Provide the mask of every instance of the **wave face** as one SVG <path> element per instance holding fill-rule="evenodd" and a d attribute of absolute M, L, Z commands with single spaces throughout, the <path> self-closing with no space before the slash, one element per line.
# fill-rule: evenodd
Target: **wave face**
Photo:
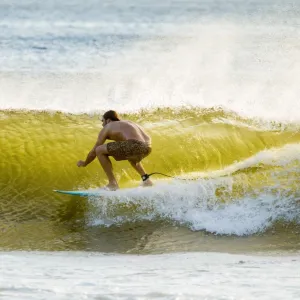
<path fill-rule="evenodd" d="M 189 180 L 155 178 L 157 184 L 152 188 L 120 190 L 108 197 L 97 199 L 88 199 L 64 196 L 53 193 L 53 189 L 82 189 L 98 187 L 106 183 L 105 175 L 97 161 L 84 169 L 75 167 L 77 160 L 84 158 L 96 139 L 101 124 L 97 116 L 29 111 L 1 111 L 1 126 L 4 130 L 1 136 L 1 226 L 3 233 L 1 247 L 28 249 L 97 249 L 103 251 L 161 251 L 206 249 L 206 250 L 221 249 L 235 237 L 241 236 L 240 245 L 231 246 L 233 252 L 236 248 L 259 249 L 264 248 L 262 240 L 279 249 L 286 247 L 297 248 L 299 224 L 299 184 L 300 134 L 295 125 L 285 126 L 273 123 L 273 128 L 250 119 L 244 119 L 233 113 L 217 109 L 158 109 L 134 114 L 124 114 L 122 118 L 140 122 L 153 137 L 153 153 L 145 161 L 144 165 L 149 172 L 158 171 Z M 115 172 L 122 188 L 137 186 L 139 178 L 126 162 L 114 162 Z M 243 238 L 247 236 L 258 240 L 250 245 Z M 210 242 L 201 244 L 207 235 Z M 277 237 L 282 235 L 284 239 L 279 243 Z M 174 245 L 173 239 L 178 239 Z"/>

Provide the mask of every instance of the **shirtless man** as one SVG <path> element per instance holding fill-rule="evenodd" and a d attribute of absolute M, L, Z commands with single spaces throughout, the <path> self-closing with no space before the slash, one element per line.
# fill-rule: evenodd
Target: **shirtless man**
<path fill-rule="evenodd" d="M 120 120 L 118 114 L 114 111 L 110 110 L 105 113 L 102 118 L 102 122 L 103 128 L 100 132 L 96 143 L 87 156 L 85 161 L 81 160 L 77 162 L 77 167 L 85 167 L 97 157 L 108 178 L 109 182 L 106 188 L 110 190 L 115 190 L 119 188 L 118 184 L 112 170 L 112 165 L 109 156 L 113 156 L 117 161 L 122 160 L 128 160 L 134 169 L 141 175 L 144 186 L 151 186 L 152 184 L 140 161 L 151 153 L 151 139 L 143 130 L 140 126 L 130 121 L 124 121 Z M 105 144 L 106 139 L 112 140 L 116 141 Z"/>

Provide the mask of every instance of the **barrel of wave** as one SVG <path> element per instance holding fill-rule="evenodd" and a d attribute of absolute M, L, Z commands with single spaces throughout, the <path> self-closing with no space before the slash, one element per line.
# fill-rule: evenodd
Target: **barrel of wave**
<path fill-rule="evenodd" d="M 1 138 L 1 174 L 2 196 L 13 198 L 38 198 L 49 197 L 53 188 L 60 188 L 67 189 L 97 187 L 104 184 L 106 180 L 105 174 L 97 162 L 92 163 L 88 168 L 80 169 L 76 168 L 76 161 L 85 156 L 94 144 L 101 126 L 99 115 L 73 115 L 60 113 L 21 111 L 2 111 L 1 126 L 5 130 Z M 148 172 L 157 171 L 164 172 L 175 175 L 196 171 L 205 171 L 222 168 L 234 162 L 248 157 L 266 147 L 272 147 L 284 143 L 284 139 L 278 133 L 250 130 L 246 127 L 235 126 L 230 124 L 211 122 L 219 113 L 223 118 L 224 112 L 219 112 L 204 110 L 196 111 L 187 109 L 175 112 L 169 109 L 162 109 L 155 111 L 147 111 L 121 116 L 125 119 L 130 119 L 141 124 L 152 137 L 153 145 L 153 153 L 143 161 Z M 122 187 L 131 185 L 133 180 L 140 180 L 137 175 L 127 162 L 116 162 L 112 159 L 116 175 Z"/>

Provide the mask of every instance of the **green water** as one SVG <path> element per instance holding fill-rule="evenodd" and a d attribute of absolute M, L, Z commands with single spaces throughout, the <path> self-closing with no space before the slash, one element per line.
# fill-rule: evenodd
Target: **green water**
<path fill-rule="evenodd" d="M 98 115 L 74 115 L 57 112 L 1 111 L 0 116 L 1 131 L 0 142 L 1 148 L 0 157 L 1 179 L 0 184 L 1 214 L 0 229 L 3 235 L 0 244 L 3 248 L 60 250 L 65 249 L 91 249 L 124 252 L 144 249 L 156 251 L 172 251 L 167 246 L 158 247 L 156 242 L 149 248 L 140 246 L 142 237 L 148 232 L 152 237 L 154 232 L 178 234 L 183 245 L 190 244 L 190 250 L 201 249 L 199 241 L 206 237 L 209 245 L 229 243 L 227 238 L 221 235 L 210 237 L 211 232 L 194 230 L 187 224 L 183 224 L 162 216 L 151 217 L 148 221 L 135 220 L 134 215 L 148 214 L 138 206 L 138 201 L 128 206 L 116 203 L 109 217 L 115 220 L 119 215 L 131 215 L 130 219 L 122 222 L 113 221 L 111 226 L 89 226 L 85 218 L 94 208 L 87 199 L 62 196 L 54 193 L 52 189 L 83 189 L 99 187 L 106 184 L 105 174 L 96 160 L 86 168 L 78 168 L 75 163 L 80 159 L 84 159 L 96 140 L 101 124 Z M 295 126 L 278 124 L 262 124 L 255 120 L 244 119 L 230 112 L 216 109 L 191 109 L 178 110 L 162 109 L 123 115 L 123 119 L 128 119 L 140 123 L 152 137 L 153 149 L 152 154 L 143 161 L 147 172 L 159 171 L 174 176 L 180 176 L 196 179 L 200 173 L 202 178 L 220 178 L 228 176 L 233 180 L 232 188 L 214 186 L 213 191 L 218 203 L 229 203 L 250 194 L 257 196 L 267 187 L 271 194 L 282 193 L 297 203 L 299 179 L 299 161 L 296 156 L 285 164 L 268 163 L 264 158 L 245 167 L 226 171 L 236 164 L 245 162 L 259 153 L 283 149 L 289 145 L 297 145 L 300 141 L 300 134 Z M 113 162 L 114 170 L 122 188 L 139 186 L 139 177 L 127 162 Z M 280 235 L 289 231 L 289 243 L 292 249 L 299 247 L 298 223 L 292 217 L 290 221 L 284 220 L 282 224 L 276 218 L 271 227 Z M 183 232 L 189 232 L 188 237 L 194 236 L 189 242 L 185 241 Z M 250 241 L 239 240 L 240 247 Z M 270 229 L 266 228 L 264 235 L 268 233 Z M 180 250 L 180 246 L 176 245 L 176 251 Z M 131 236 L 133 227 L 135 234 Z"/>

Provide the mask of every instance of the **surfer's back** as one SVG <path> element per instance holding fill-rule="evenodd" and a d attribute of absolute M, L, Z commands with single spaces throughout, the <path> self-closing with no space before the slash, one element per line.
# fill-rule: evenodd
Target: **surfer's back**
<path fill-rule="evenodd" d="M 140 141 L 144 142 L 149 145 L 151 144 L 151 140 L 150 136 L 146 134 L 144 130 L 137 124 L 131 121 L 124 120 L 120 120 L 120 121 L 111 122 L 105 126 L 107 126 L 107 127 L 109 139 L 117 141 L 131 140 L 131 139 Z"/>

